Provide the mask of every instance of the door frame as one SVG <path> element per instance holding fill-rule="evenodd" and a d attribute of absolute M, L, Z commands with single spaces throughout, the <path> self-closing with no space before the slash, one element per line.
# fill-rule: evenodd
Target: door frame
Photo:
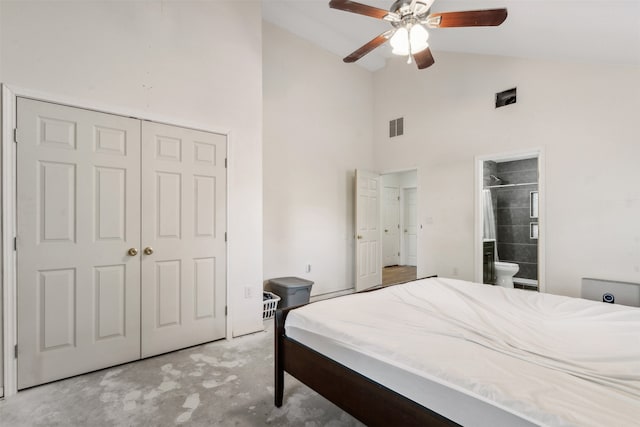
<path fill-rule="evenodd" d="M 545 181 L 545 152 L 544 147 L 539 147 L 524 150 L 477 156 L 475 158 L 474 208 L 475 214 L 474 239 L 474 281 L 478 283 L 483 283 L 483 261 L 482 257 L 483 247 L 483 200 L 482 196 L 483 184 L 483 167 L 485 161 L 508 160 L 516 160 L 537 157 L 538 161 L 538 228 L 539 233 L 538 242 L 538 292 L 546 292 L 545 243 L 546 245 L 546 229 L 545 198 L 546 194 Z"/>
<path fill-rule="evenodd" d="M 13 142 L 17 113 L 17 97 L 22 97 L 110 114 L 129 117 L 164 124 L 224 135 L 226 139 L 227 160 L 226 207 L 227 228 L 229 213 L 229 178 L 233 166 L 231 148 L 232 132 L 225 128 L 213 128 L 202 123 L 181 120 L 177 121 L 170 117 L 129 108 L 121 108 L 114 105 L 97 103 L 86 99 L 81 99 L 50 93 L 28 89 L 0 83 L 1 99 L 0 130 L 2 172 L 0 176 L 2 222 L 0 232 L 1 264 L 2 262 L 0 294 L 2 298 L 2 339 L 0 343 L 3 367 L 2 371 L 4 384 L 0 384 L 0 390 L 4 391 L 4 398 L 17 394 L 17 360 L 14 353 L 14 348 L 17 344 L 17 301 L 16 256 L 13 246 L 13 239 L 16 233 L 16 150 Z M 226 339 L 232 339 L 232 308 L 229 303 L 231 292 L 228 279 L 229 265 L 229 248 L 228 243 L 225 248 L 226 253 L 225 304 L 228 308 L 226 319 Z"/>

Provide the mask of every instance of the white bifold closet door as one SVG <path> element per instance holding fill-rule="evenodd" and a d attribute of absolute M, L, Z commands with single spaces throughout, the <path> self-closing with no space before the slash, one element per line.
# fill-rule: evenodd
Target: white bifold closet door
<path fill-rule="evenodd" d="M 18 388 L 23 388 L 225 337 L 226 207 L 225 136 L 22 98 L 17 99 L 17 262 L 18 306 Z"/>
<path fill-rule="evenodd" d="M 397 187 L 384 186 L 383 189 L 383 235 L 382 239 L 383 261 L 383 267 L 391 266 L 400 264 L 400 196 L 400 189 Z"/>
<path fill-rule="evenodd" d="M 18 387 L 22 388 L 137 359 L 140 353 L 140 258 L 127 255 L 128 248 L 140 248 L 140 124 L 138 120 L 26 99 L 17 98 L 17 239 L 18 327 Z"/>
<path fill-rule="evenodd" d="M 417 232 L 418 228 L 417 219 L 417 188 L 406 188 L 404 191 L 404 213 L 405 217 L 404 221 L 404 225 L 405 265 L 413 266 L 417 266 Z"/>
<path fill-rule="evenodd" d="M 142 178 L 142 239 L 144 248 L 142 256 L 142 357 L 149 356 L 224 337 L 225 333 L 225 233 L 226 227 L 225 160 L 226 140 L 224 136 L 150 122 L 143 122 L 142 129 L 143 152 Z M 144 254 L 149 247 L 154 252 L 150 255 Z"/>

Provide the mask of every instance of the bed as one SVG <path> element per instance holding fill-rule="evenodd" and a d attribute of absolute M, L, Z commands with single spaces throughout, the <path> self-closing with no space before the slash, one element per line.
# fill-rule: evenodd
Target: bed
<path fill-rule="evenodd" d="M 275 406 L 281 406 L 284 398 L 284 372 L 289 373 L 367 425 L 476 426 L 637 426 L 640 419 L 640 309 L 548 294 L 490 286 L 444 278 L 429 278 L 408 283 L 322 301 L 277 312 L 275 330 Z"/>

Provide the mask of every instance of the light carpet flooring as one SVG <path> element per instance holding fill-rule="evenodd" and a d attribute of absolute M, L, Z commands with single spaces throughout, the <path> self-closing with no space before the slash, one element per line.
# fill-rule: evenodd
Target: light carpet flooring
<path fill-rule="evenodd" d="M 26 390 L 0 402 L 0 425 L 9 427 L 32 426 L 169 426 L 179 425 L 200 426 L 293 426 L 320 427 L 363 426 L 359 422 L 290 376 L 285 375 L 285 394 L 283 408 L 273 406 L 273 320 L 264 322 L 267 330 L 228 341 L 223 340 L 99 371 Z"/>

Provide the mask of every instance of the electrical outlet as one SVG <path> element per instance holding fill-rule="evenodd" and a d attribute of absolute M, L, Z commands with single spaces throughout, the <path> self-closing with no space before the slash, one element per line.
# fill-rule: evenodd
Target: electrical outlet
<path fill-rule="evenodd" d="M 452 275 L 455 277 L 458 276 L 458 269 L 457 267 L 453 267 L 452 271 Z"/>
<path fill-rule="evenodd" d="M 253 296 L 253 289 L 249 286 L 245 286 L 244 289 L 244 298 L 247 299 L 251 299 Z"/>
<path fill-rule="evenodd" d="M 308 273 L 312 272 L 311 271 L 311 264 L 306 264 L 305 268 L 305 272 Z"/>

